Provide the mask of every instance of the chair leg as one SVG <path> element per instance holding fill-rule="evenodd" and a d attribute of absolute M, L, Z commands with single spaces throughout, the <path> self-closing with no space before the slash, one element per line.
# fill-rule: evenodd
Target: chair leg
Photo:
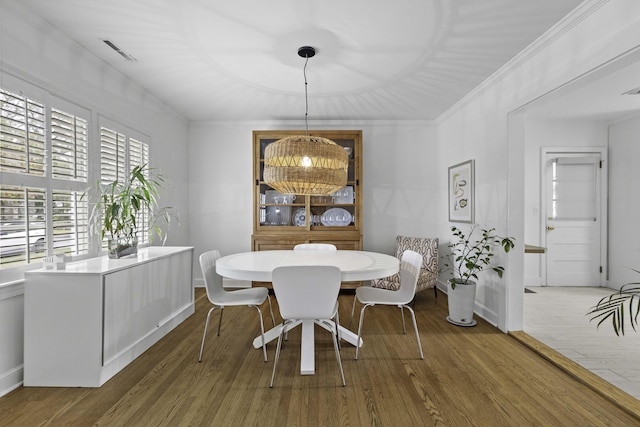
<path fill-rule="evenodd" d="M 275 321 L 273 312 L 272 307 L 271 300 L 270 302 L 270 297 L 271 296 L 267 295 L 268 303 L 269 303 L 270 313 L 272 321 L 273 327 L 275 327 Z"/>
<path fill-rule="evenodd" d="M 335 353 L 336 357 L 339 367 L 342 383 L 342 386 L 345 387 L 346 385 L 340 355 L 338 344 L 338 342 L 336 338 L 336 335 L 332 333 L 332 335 L 334 346 Z M 339 324 L 335 326 L 338 327 Z"/>
<path fill-rule="evenodd" d="M 362 307 L 361 311 L 358 330 L 358 334 L 356 342 L 356 351 L 355 360 L 359 359 L 358 358 L 358 354 L 360 345 L 361 335 L 361 331 L 363 323 L 365 309 L 369 306 L 375 304 L 366 304 Z"/>
<path fill-rule="evenodd" d="M 350 319 L 348 327 L 348 329 L 351 329 L 351 326 L 354 315 L 355 308 L 357 296 L 354 292 L 354 298 L 351 313 Z"/>
<path fill-rule="evenodd" d="M 401 312 L 402 322 L 403 330 L 403 334 L 406 334 L 406 330 L 405 323 L 404 313 L 403 306 L 400 306 Z"/>
<path fill-rule="evenodd" d="M 205 341 L 207 331 L 210 319 L 212 312 L 218 307 L 214 306 L 209 310 L 205 324 L 201 346 L 199 358 L 199 362 L 201 362 Z"/>
<path fill-rule="evenodd" d="M 338 347 L 341 351 L 341 340 L 342 340 L 340 332 L 340 325 L 339 314 L 336 314 L 335 325 L 336 323 L 336 335 L 338 343 Z"/>
<path fill-rule="evenodd" d="M 219 324 L 218 328 L 217 335 L 220 336 L 221 325 L 222 321 L 223 308 L 225 307 L 221 306 L 220 309 Z"/>
<path fill-rule="evenodd" d="M 267 362 L 266 343 L 265 344 L 264 327 L 262 313 L 259 307 L 257 306 L 252 306 L 257 309 L 259 316 L 261 332 L 262 341 L 262 345 L 264 358 L 264 362 Z"/>
<path fill-rule="evenodd" d="M 410 312 L 412 316 L 413 323 L 417 342 L 419 352 L 421 360 L 422 359 L 424 359 L 423 351 L 421 345 L 420 339 L 418 331 L 414 310 L 407 306 L 405 306 Z"/>
<path fill-rule="evenodd" d="M 270 386 L 271 389 L 273 386 L 275 374 L 277 364 L 279 360 L 281 348 L 282 339 L 286 328 L 286 321 L 281 328 L 280 334 L 279 335 L 278 340 L 274 362 L 271 381 Z"/>
<path fill-rule="evenodd" d="M 335 334 L 337 338 L 338 346 L 339 349 L 341 349 L 341 342 L 340 329 L 339 310 L 339 306 L 336 311 L 335 322 Z"/>
<path fill-rule="evenodd" d="M 436 300 L 438 296 L 437 290 L 437 286 L 434 286 L 434 293 Z"/>

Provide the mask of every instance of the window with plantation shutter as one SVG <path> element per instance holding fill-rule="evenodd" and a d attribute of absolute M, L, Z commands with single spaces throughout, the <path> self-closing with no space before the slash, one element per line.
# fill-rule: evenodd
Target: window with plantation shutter
<path fill-rule="evenodd" d="M 128 171 L 126 165 L 126 138 L 124 134 L 118 132 L 101 126 L 100 131 L 100 168 L 101 172 L 100 179 L 103 183 L 109 183 L 115 181 L 123 182 L 126 178 Z"/>
<path fill-rule="evenodd" d="M 129 134 L 137 134 L 136 132 L 116 123 L 112 123 L 107 119 L 103 119 L 107 124 L 100 126 L 101 151 L 100 167 L 102 183 L 111 183 L 115 181 L 124 182 L 127 178 L 129 174 L 135 167 L 149 164 L 149 145 L 138 138 L 134 138 Z M 141 227 L 137 237 L 139 244 L 145 244 L 150 242 L 149 234 L 145 227 Z M 136 220 L 138 224 L 149 224 L 150 213 L 143 210 L 140 216 Z M 102 241 L 102 248 L 107 249 L 107 241 Z M 145 173 L 148 177 L 147 168 L 145 168 Z"/>
<path fill-rule="evenodd" d="M 47 243 L 46 226 L 46 190 L 39 188 L 29 188 L 0 185 L 0 219 L 1 223 L 0 242 L 0 267 L 20 265 L 39 260 L 44 256 Z"/>
<path fill-rule="evenodd" d="M 84 108 L 31 85 L 14 81 L 18 91 L 0 88 L 0 270 L 40 262 L 43 257 L 53 255 L 80 256 L 89 254 L 89 200 L 83 197 L 89 178 L 89 122 L 90 112 Z"/>
<path fill-rule="evenodd" d="M 149 164 L 149 150 L 148 137 L 134 130 L 99 115 L 97 128 L 91 125 L 91 111 L 72 101 L 58 97 L 44 88 L 29 83 L 19 77 L 3 75 L 3 86 L 0 90 L 0 281 L 8 277 L 15 277 L 15 271 L 4 271 L 12 268 L 40 262 L 44 256 L 62 255 L 73 260 L 85 257 L 100 248 L 88 224 L 92 200 L 84 193 L 90 182 L 124 182 L 134 166 Z M 140 244 L 149 243 L 149 234 L 146 230 L 138 236 Z M 143 212 L 138 222 L 148 224 L 151 212 Z"/>
<path fill-rule="evenodd" d="M 88 177 L 88 121 L 55 108 L 51 108 L 51 139 L 52 177 L 61 179 L 78 180 L 86 182 Z"/>
<path fill-rule="evenodd" d="M 45 109 L 43 104 L 18 94 L 0 88 L 0 171 L 29 174 L 37 176 L 44 176 L 45 172 Z"/>
<path fill-rule="evenodd" d="M 131 170 L 137 166 L 148 165 L 149 161 L 149 149 L 148 144 L 133 138 L 129 138 L 129 170 Z"/>
<path fill-rule="evenodd" d="M 137 166 L 148 165 L 149 159 L 149 151 L 148 144 L 133 138 L 129 138 L 129 172 Z M 150 219 L 150 214 L 147 209 L 142 209 L 136 221 L 140 224 L 148 224 Z M 138 236 L 138 241 L 142 243 L 149 243 L 150 239 L 149 232 L 146 227 L 142 227 Z M 149 178 L 148 167 L 144 169 L 145 178 Z"/>
<path fill-rule="evenodd" d="M 82 197 L 82 194 L 74 191 L 54 190 L 52 199 L 53 247 L 53 252 L 58 255 L 74 255 L 87 253 L 89 248 L 89 229 L 88 224 L 89 214 L 88 201 Z"/>

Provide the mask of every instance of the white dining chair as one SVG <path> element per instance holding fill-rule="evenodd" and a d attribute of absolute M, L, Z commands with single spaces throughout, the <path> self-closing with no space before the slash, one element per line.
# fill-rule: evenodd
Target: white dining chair
<path fill-rule="evenodd" d="M 337 248 L 335 245 L 326 243 L 305 243 L 303 244 L 298 244 L 294 246 L 293 250 L 298 253 L 302 252 L 313 251 L 336 252 Z M 338 336 L 337 334 L 338 344 L 340 348 L 341 343 L 341 339 L 338 331 L 337 330 Z M 288 336 L 285 332 L 285 340 L 287 340 Z"/>
<path fill-rule="evenodd" d="M 322 243 L 307 243 L 303 244 L 299 244 L 295 245 L 293 250 L 297 252 L 298 251 L 337 251 L 336 246 L 332 244 Z"/>
<path fill-rule="evenodd" d="M 338 308 L 338 297 L 341 281 L 341 270 L 334 266 L 283 266 L 272 270 L 272 284 L 283 321 L 278 340 L 270 387 L 273 387 L 275 373 L 281 350 L 283 335 L 300 320 L 311 320 L 329 327 L 332 336 L 336 358 L 339 366 L 343 387 L 345 382 L 336 334 L 339 327 Z"/>
<path fill-rule="evenodd" d="M 352 309 L 350 323 L 354 315 L 356 300 L 360 301 L 363 306 L 361 310 L 358 331 L 358 337 L 356 342 L 360 342 L 365 309 L 370 306 L 381 305 L 393 305 L 397 306 L 401 309 L 403 326 L 403 333 L 406 333 L 403 308 L 407 309 L 411 312 L 419 353 L 421 359 L 424 359 L 423 351 L 421 345 L 414 311 L 409 305 L 415 295 L 418 277 L 422 264 L 423 258 L 421 254 L 407 249 L 403 254 L 400 263 L 400 284 L 398 290 L 393 290 L 364 286 L 357 288 L 355 294 Z M 356 352 L 355 359 L 358 359 L 359 346 L 356 346 Z"/>
<path fill-rule="evenodd" d="M 264 360 L 266 362 L 267 358 L 263 319 L 260 307 L 267 299 L 269 306 L 272 322 L 275 328 L 275 323 L 270 299 L 268 289 L 264 287 L 243 289 L 228 291 L 224 289 L 222 277 L 216 273 L 215 268 L 216 261 L 220 256 L 219 250 L 210 250 L 200 255 L 199 261 L 205 284 L 207 296 L 213 307 L 209 310 L 206 321 L 200 350 L 199 361 L 201 362 L 204 348 L 206 335 L 211 315 L 216 308 L 220 310 L 218 330 L 219 337 L 221 328 L 223 309 L 228 306 L 247 306 L 256 308 L 259 314 Z"/>

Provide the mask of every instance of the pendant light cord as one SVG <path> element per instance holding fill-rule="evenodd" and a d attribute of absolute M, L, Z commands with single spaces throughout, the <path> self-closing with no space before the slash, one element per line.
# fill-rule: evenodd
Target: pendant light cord
<path fill-rule="evenodd" d="M 305 55 L 305 62 L 303 70 L 305 89 L 305 120 L 306 136 L 310 135 L 309 134 L 308 129 L 308 94 L 307 87 L 308 85 L 307 80 L 306 71 L 308 60 L 309 59 L 308 55 Z"/>

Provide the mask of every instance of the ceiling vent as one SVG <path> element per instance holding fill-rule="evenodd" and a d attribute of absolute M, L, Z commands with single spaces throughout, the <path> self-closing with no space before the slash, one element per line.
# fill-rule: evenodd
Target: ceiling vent
<path fill-rule="evenodd" d="M 625 95 L 640 95 L 640 87 L 633 89 L 628 91 L 622 94 Z"/>
<path fill-rule="evenodd" d="M 137 61 L 136 58 L 126 52 L 120 48 L 111 41 L 108 39 L 102 39 L 103 42 L 127 60 L 133 62 Z"/>

